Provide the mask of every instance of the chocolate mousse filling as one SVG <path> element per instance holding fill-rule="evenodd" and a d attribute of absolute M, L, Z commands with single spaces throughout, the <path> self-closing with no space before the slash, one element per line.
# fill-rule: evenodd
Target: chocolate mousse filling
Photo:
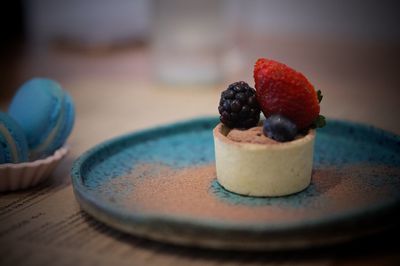
<path fill-rule="evenodd" d="M 228 134 L 227 133 L 227 138 L 233 141 L 238 142 L 245 143 L 266 144 L 278 144 L 279 142 L 267 137 L 263 134 L 263 130 L 261 126 L 257 126 L 246 130 L 234 129 L 230 130 Z"/>
<path fill-rule="evenodd" d="M 236 129 L 234 129 L 230 130 L 226 136 L 229 139 L 236 142 L 242 143 L 263 144 L 277 144 L 281 143 L 264 135 L 262 126 L 258 126 L 246 130 Z M 304 135 L 300 134 L 298 134 L 294 140 L 304 137 Z"/>

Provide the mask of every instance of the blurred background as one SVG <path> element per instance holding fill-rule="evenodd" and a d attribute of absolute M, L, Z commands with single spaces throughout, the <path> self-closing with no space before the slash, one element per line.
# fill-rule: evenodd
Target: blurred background
<path fill-rule="evenodd" d="M 322 111 L 326 116 L 369 123 L 400 134 L 400 124 L 397 115 L 400 111 L 400 21 L 398 1 L 352 0 L 348 1 L 308 0 L 264 0 L 204 0 L 200 1 L 170 0 L 69 0 L 15 0 L 3 5 L 1 9 L 1 23 L 3 38 L 0 51 L 0 108 L 6 109 L 11 97 L 21 83 L 34 76 L 44 76 L 58 80 L 73 96 L 78 104 L 78 111 L 97 110 L 107 117 L 106 111 L 111 111 L 113 116 L 125 117 L 134 121 L 139 118 L 140 110 L 157 107 L 152 104 L 154 100 L 160 102 L 160 108 L 168 109 L 169 116 L 159 122 L 200 115 L 217 114 L 218 95 L 228 84 L 238 80 L 244 80 L 253 86 L 252 67 L 258 57 L 267 57 L 283 62 L 305 74 L 317 89 L 321 89 L 324 94 Z M 187 112 L 181 112 L 187 105 L 180 105 L 181 101 L 190 102 L 194 107 Z M 107 99 L 107 103 L 93 100 L 94 93 L 98 99 Z M 145 115 L 158 115 L 156 111 Z M 129 105 L 139 105 L 136 109 Z"/>
<path fill-rule="evenodd" d="M 303 73 L 324 96 L 320 111 L 324 116 L 370 124 L 400 134 L 400 1 L 392 0 L 208 0 L 11 0 L 2 2 L 0 10 L 1 39 L 0 44 L 0 110 L 6 111 L 13 95 L 21 84 L 32 77 L 46 77 L 57 80 L 74 98 L 76 109 L 75 127 L 67 143 L 71 148 L 67 157 L 54 174 L 53 180 L 69 184 L 71 164 L 82 153 L 100 142 L 127 132 L 199 116 L 218 115 L 219 94 L 231 83 L 242 80 L 254 86 L 252 74 L 255 61 L 262 56 L 280 61 Z M 344 246 L 342 252 L 336 253 L 336 249 L 330 250 L 329 256 L 340 262 L 339 258 L 350 262 L 344 265 L 400 265 L 395 263 L 382 263 L 381 255 L 398 260 L 397 246 L 388 247 L 391 242 L 373 239 L 369 249 L 362 245 Z M 162 261 L 170 259 L 167 254 L 171 249 L 139 242 L 139 253 L 124 248 L 124 252 L 147 261 L 151 254 L 157 254 Z M 35 212 L 56 213 L 45 209 L 65 195 L 72 198 L 72 189 L 53 194 L 52 188 L 41 193 L 50 201 L 35 208 Z M 303 257 L 313 264 L 339 265 L 324 258 L 326 254 L 315 256 L 318 252 L 312 251 Z M 28 245 L 19 242 L 15 253 L 23 264 L 31 259 Z M 19 204 L 37 196 L 33 192 L 9 194 L 8 199 Z M 268 260 L 280 263 L 287 255 L 266 253 Z M 38 256 L 54 253 L 59 257 L 56 245 L 55 250 L 46 248 L 46 252 L 37 252 Z M 72 199 L 57 209 L 68 211 Z M 176 256 L 184 258 L 190 252 L 178 251 Z M 117 240 L 124 245 L 132 243 L 118 236 Z M 85 257 L 92 253 L 85 250 Z M 232 257 L 230 253 L 223 257 Z"/>

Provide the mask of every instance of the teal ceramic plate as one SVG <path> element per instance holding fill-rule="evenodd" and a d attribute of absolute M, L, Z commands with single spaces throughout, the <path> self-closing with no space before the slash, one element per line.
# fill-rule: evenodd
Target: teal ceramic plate
<path fill-rule="evenodd" d="M 325 128 L 318 130 L 315 148 L 312 183 L 306 190 L 290 196 L 271 198 L 261 198 L 242 196 L 226 191 L 215 181 L 214 152 L 212 129 L 218 122 L 218 118 L 201 118 L 133 133 L 105 142 L 88 151 L 75 161 L 72 171 L 72 179 L 76 197 L 83 209 L 97 219 L 117 229 L 140 236 L 173 243 L 218 248 L 241 249 L 281 249 L 313 246 L 342 241 L 384 229 L 397 223 L 396 214 L 400 205 L 400 137 L 369 126 L 342 121 L 330 120 Z"/>

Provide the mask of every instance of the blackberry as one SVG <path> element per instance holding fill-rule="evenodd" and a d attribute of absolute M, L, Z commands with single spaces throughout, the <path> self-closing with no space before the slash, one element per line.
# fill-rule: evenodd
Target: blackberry
<path fill-rule="evenodd" d="M 260 108 L 257 101 L 256 96 L 256 91 L 246 83 L 241 81 L 230 84 L 226 90 L 221 93 L 221 97 L 218 109 L 220 116 L 220 121 L 227 126 L 231 128 L 238 128 L 247 129 L 255 126 L 258 124 L 260 116 Z"/>

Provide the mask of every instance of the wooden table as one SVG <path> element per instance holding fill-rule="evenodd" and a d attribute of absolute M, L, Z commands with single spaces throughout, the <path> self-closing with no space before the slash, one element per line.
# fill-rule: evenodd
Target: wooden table
<path fill-rule="evenodd" d="M 232 252 L 182 247 L 155 242 L 123 234 L 97 222 L 81 211 L 74 197 L 69 176 L 70 165 L 82 152 L 104 140 L 132 131 L 189 118 L 216 114 L 220 91 L 231 82 L 243 79 L 251 82 L 251 62 L 238 73 L 232 75 L 216 86 L 169 86 L 157 83 L 153 78 L 149 50 L 145 47 L 108 54 L 73 54 L 52 50 L 37 54 L 30 54 L 22 59 L 16 80 L 20 82 L 26 78 L 39 75 L 55 78 L 70 92 L 76 103 L 76 124 L 69 141 L 70 153 L 48 181 L 35 188 L 25 191 L 0 194 L 0 265 L 53 265 L 55 261 L 60 265 L 205 265 L 400 265 L 399 249 L 396 241 L 400 235 L 398 230 L 340 245 L 308 250 L 277 252 Z M 319 90 L 323 91 L 322 113 L 330 117 L 368 123 L 400 134 L 399 111 L 399 63 L 398 46 L 393 44 L 321 41 L 310 43 L 294 43 L 283 39 L 279 42 L 270 42 L 268 46 L 247 54 L 243 64 L 254 61 L 254 53 L 283 61 L 304 72 Z M 9 99 L 1 99 L 0 105 L 4 110 L 9 103 Z"/>

